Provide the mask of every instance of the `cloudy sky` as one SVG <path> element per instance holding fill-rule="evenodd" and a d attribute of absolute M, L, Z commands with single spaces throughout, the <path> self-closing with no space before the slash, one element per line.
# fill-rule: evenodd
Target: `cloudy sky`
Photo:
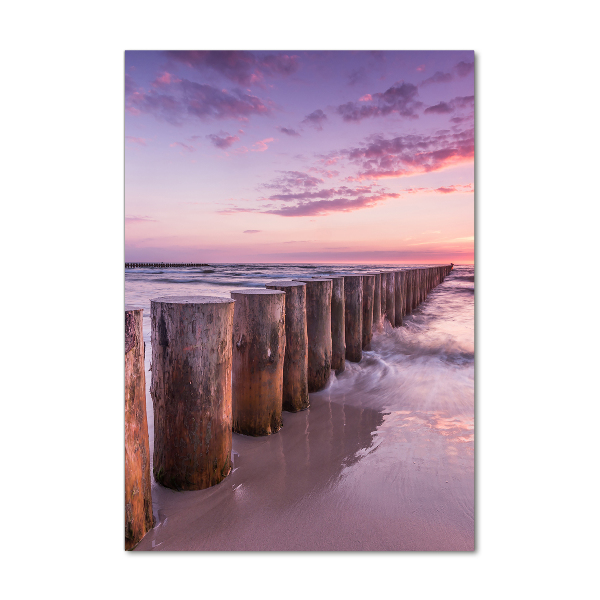
<path fill-rule="evenodd" d="M 368 52 L 257 52 L 127 51 L 125 58 L 125 260 L 136 261 L 381 263 L 472 263 L 474 251 L 474 54 L 470 51 Z"/>

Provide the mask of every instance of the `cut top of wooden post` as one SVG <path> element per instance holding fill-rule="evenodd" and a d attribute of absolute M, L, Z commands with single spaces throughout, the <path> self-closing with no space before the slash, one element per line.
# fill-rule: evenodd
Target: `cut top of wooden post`
<path fill-rule="evenodd" d="M 274 280 L 269 282 L 264 285 L 266 286 L 279 287 L 283 288 L 301 286 L 305 285 L 304 283 L 299 281 L 285 280 Z"/>
<path fill-rule="evenodd" d="M 236 290 L 231 290 L 230 293 L 232 296 L 237 295 L 251 296 L 252 295 L 273 295 L 284 294 L 283 291 L 269 289 L 257 288 L 243 288 Z"/>
<path fill-rule="evenodd" d="M 151 303 L 174 304 L 181 304 L 204 305 L 208 304 L 231 303 L 234 301 L 230 298 L 211 296 L 165 296 L 152 299 Z"/>
<path fill-rule="evenodd" d="M 325 281 L 334 279 L 334 277 L 326 276 L 311 276 L 309 277 L 299 278 L 294 278 L 293 281 L 298 282 L 306 282 Z"/>

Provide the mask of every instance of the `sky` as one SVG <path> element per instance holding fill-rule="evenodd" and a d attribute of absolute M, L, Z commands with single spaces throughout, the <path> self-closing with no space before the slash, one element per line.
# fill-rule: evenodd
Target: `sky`
<path fill-rule="evenodd" d="M 472 264 L 474 255 L 474 52 L 468 51 L 126 51 L 125 56 L 125 260 L 216 263 L 327 263 Z"/>

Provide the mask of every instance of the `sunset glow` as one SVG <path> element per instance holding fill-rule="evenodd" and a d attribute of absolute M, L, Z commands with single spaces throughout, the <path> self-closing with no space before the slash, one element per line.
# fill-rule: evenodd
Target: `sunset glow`
<path fill-rule="evenodd" d="M 293 52 L 127 51 L 125 65 L 125 261 L 336 263 L 473 263 L 474 250 L 474 52 L 465 51 L 369 52 Z"/>

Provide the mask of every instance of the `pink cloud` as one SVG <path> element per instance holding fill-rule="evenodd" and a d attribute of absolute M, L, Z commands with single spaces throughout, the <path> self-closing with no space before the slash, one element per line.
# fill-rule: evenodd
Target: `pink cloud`
<path fill-rule="evenodd" d="M 174 142 L 170 144 L 170 147 L 173 148 L 178 146 L 188 152 L 194 152 L 195 148 L 192 146 L 187 145 L 181 142 Z"/>
<path fill-rule="evenodd" d="M 268 148 L 267 143 L 273 142 L 275 140 L 272 138 L 267 138 L 259 141 L 252 145 L 255 147 L 251 150 L 254 152 L 263 152 L 267 150 Z"/>
<path fill-rule="evenodd" d="M 458 193 L 474 193 L 473 184 L 461 185 L 463 184 L 454 184 L 454 185 L 438 187 L 439 188 L 426 188 L 422 187 L 418 188 L 409 188 L 402 190 L 405 192 L 410 194 L 423 193 L 439 193 L 443 194 Z"/>
<path fill-rule="evenodd" d="M 183 80 L 177 78 L 173 75 L 165 71 L 151 83 L 153 87 L 164 87 L 173 83 L 179 83 Z"/>
<path fill-rule="evenodd" d="M 325 177 L 329 179 L 339 176 L 340 172 L 336 170 L 329 170 L 316 167 L 310 167 L 307 171 L 312 172 L 318 173 Z"/>
<path fill-rule="evenodd" d="M 474 191 L 472 183 L 467 185 L 454 185 L 437 188 L 433 190 L 438 193 L 448 194 L 451 193 L 473 193 Z"/>
<path fill-rule="evenodd" d="M 135 143 L 141 145 L 146 146 L 146 139 L 138 137 L 128 136 L 126 136 L 126 140 L 132 143 Z"/>
<path fill-rule="evenodd" d="M 156 222 L 156 219 L 151 218 L 147 216 L 126 216 L 125 219 L 126 224 L 129 224 L 145 222 Z"/>
<path fill-rule="evenodd" d="M 367 102 L 368 101 L 372 101 L 372 97 L 371 94 L 365 94 L 365 95 L 359 98 L 359 101 Z"/>
<path fill-rule="evenodd" d="M 417 174 L 438 171 L 460 164 L 472 162 L 474 157 L 474 129 L 455 132 L 441 131 L 433 135 L 412 134 L 385 140 L 382 136 L 372 136 L 365 146 L 340 152 L 359 167 L 358 176 L 348 178 L 349 181 L 375 180 L 389 178 L 395 178 Z"/>

